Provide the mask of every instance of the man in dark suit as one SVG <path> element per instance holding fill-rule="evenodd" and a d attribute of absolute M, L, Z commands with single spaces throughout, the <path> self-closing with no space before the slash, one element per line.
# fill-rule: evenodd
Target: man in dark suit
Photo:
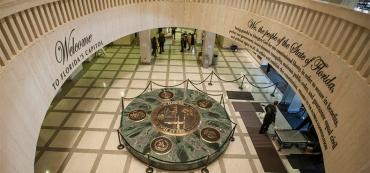
<path fill-rule="evenodd" d="M 151 40 L 152 52 L 152 56 L 156 57 L 157 49 L 157 41 L 156 37 L 153 37 Z"/>
<path fill-rule="evenodd" d="M 266 132 L 268 129 L 271 123 L 274 122 L 275 124 L 276 110 L 276 106 L 278 105 L 278 101 L 274 101 L 273 103 L 266 106 L 265 108 L 266 114 L 263 120 L 263 124 L 261 126 L 259 133 L 262 134 L 266 133 Z"/>
<path fill-rule="evenodd" d="M 184 49 L 186 49 L 186 38 L 185 33 L 182 33 L 181 36 L 181 42 L 180 40 L 181 44 L 181 52 L 184 52 Z"/>
<path fill-rule="evenodd" d="M 158 40 L 160 49 L 159 53 L 160 55 L 163 51 L 164 53 L 164 48 L 165 38 L 164 34 L 161 32 L 159 34 Z"/>
<path fill-rule="evenodd" d="M 173 39 L 174 40 L 175 40 L 176 32 L 177 27 L 176 29 L 176 27 L 172 27 L 171 30 L 172 35 Z"/>

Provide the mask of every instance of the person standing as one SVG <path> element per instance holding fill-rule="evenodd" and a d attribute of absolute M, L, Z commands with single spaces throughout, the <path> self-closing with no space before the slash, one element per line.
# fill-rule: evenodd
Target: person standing
<path fill-rule="evenodd" d="M 133 42 L 135 45 L 139 45 L 139 41 L 138 32 L 134 33 L 134 40 Z"/>
<path fill-rule="evenodd" d="M 191 46 L 191 50 L 192 52 L 194 48 L 195 50 L 195 38 L 194 34 L 191 34 L 191 44 L 190 42 Z"/>
<path fill-rule="evenodd" d="M 188 51 L 190 51 L 191 47 L 191 33 L 189 33 L 187 37 L 187 43 L 189 46 L 188 47 Z"/>
<path fill-rule="evenodd" d="M 266 106 L 265 109 L 266 113 L 264 118 L 259 133 L 262 134 L 266 133 L 266 132 L 268 129 L 271 123 L 274 122 L 275 124 L 276 110 L 276 106 L 278 105 L 278 101 L 274 101 L 273 103 Z"/>
<path fill-rule="evenodd" d="M 184 51 L 186 44 L 185 34 L 183 32 L 181 35 L 181 42 L 180 40 L 181 44 L 180 42 L 181 46 L 181 52 L 185 52 Z"/>
<path fill-rule="evenodd" d="M 184 33 L 184 49 L 186 49 L 187 45 L 187 37 L 188 35 L 186 31 Z"/>
<path fill-rule="evenodd" d="M 151 39 L 152 52 L 152 56 L 156 57 L 157 51 L 157 46 L 158 48 L 157 44 L 157 40 L 155 36 Z"/>
<path fill-rule="evenodd" d="M 270 71 L 271 67 L 270 63 L 267 64 L 266 73 L 268 74 Z"/>
<path fill-rule="evenodd" d="M 176 33 L 176 29 L 178 28 L 175 27 L 170 28 L 172 29 L 171 33 L 172 33 L 173 40 L 175 40 Z"/>
<path fill-rule="evenodd" d="M 164 34 L 161 32 L 159 34 L 158 40 L 160 49 L 159 53 L 160 55 L 163 51 L 164 53 L 164 48 L 165 38 Z"/>

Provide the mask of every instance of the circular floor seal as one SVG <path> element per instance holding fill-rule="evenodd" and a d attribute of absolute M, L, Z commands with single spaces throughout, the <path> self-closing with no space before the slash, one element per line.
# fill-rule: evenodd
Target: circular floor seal
<path fill-rule="evenodd" d="M 174 97 L 174 94 L 171 92 L 167 90 L 165 90 L 159 93 L 159 97 L 162 99 L 170 99 Z"/>
<path fill-rule="evenodd" d="M 202 139 L 206 141 L 207 142 L 213 143 L 219 140 L 220 139 L 220 135 L 219 131 L 213 128 L 207 127 L 201 130 L 201 135 Z"/>
<path fill-rule="evenodd" d="M 151 145 L 151 150 L 155 152 L 156 153 L 161 155 L 166 154 L 170 151 L 172 147 L 172 143 L 168 138 L 164 137 L 158 137 L 153 140 L 152 141 L 150 147 Z"/>
<path fill-rule="evenodd" d="M 212 102 L 204 99 L 200 100 L 198 100 L 197 103 L 197 105 L 201 108 L 207 109 L 212 107 L 213 103 L 212 105 Z"/>
<path fill-rule="evenodd" d="M 135 110 L 130 112 L 129 112 L 128 116 L 130 120 L 135 121 L 139 121 L 143 120 L 146 116 L 146 115 L 145 111 L 141 110 Z"/>

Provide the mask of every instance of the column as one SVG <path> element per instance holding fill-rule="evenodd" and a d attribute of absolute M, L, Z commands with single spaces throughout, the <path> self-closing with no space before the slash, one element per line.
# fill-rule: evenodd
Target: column
<path fill-rule="evenodd" d="M 150 36 L 151 38 L 150 30 L 147 30 L 139 32 L 140 48 L 140 62 L 143 64 L 150 64 L 151 62 L 151 45 Z"/>
<path fill-rule="evenodd" d="M 197 29 L 196 34 L 196 43 L 198 44 L 202 44 L 202 37 L 203 31 L 198 29 Z"/>
<path fill-rule="evenodd" d="M 203 42 L 202 53 L 203 51 L 202 59 L 202 63 L 203 67 L 208 68 L 212 63 L 213 58 L 214 54 L 214 49 L 216 34 L 214 33 L 209 32 L 205 32 L 204 35 Z"/>

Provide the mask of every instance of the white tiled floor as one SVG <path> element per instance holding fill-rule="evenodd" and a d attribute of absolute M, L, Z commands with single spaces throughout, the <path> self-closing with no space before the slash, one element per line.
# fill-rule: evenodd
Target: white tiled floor
<path fill-rule="evenodd" d="M 96 158 L 97 154 L 85 153 L 79 153 L 75 152 L 72 156 L 65 169 L 64 170 L 65 173 L 89 173 L 92 169 L 93 164 Z"/>
<path fill-rule="evenodd" d="M 58 103 L 54 109 L 55 110 L 70 110 L 77 104 L 78 100 L 79 99 L 64 99 L 62 100 Z"/>
<path fill-rule="evenodd" d="M 116 100 L 103 100 L 105 101 L 101 102 L 101 104 L 98 109 L 98 111 L 103 112 L 116 112 L 116 111 L 118 108 L 120 101 Z"/>
<path fill-rule="evenodd" d="M 242 144 L 240 136 L 235 135 L 235 137 L 234 135 L 235 141 L 230 143 L 225 153 L 226 154 L 235 154 L 237 155 L 241 153 L 245 153 L 244 149 L 243 148 L 243 144 Z"/>
<path fill-rule="evenodd" d="M 95 114 L 94 117 L 90 123 L 89 128 L 105 128 L 109 127 L 114 117 L 114 115 L 110 114 Z"/>
<path fill-rule="evenodd" d="M 68 152 L 61 152 L 47 151 L 43 153 L 43 154 L 36 164 L 35 166 L 36 168 L 36 172 L 40 172 L 45 173 L 46 171 L 53 172 L 57 172 L 68 154 Z"/>
<path fill-rule="evenodd" d="M 127 156 L 115 154 L 103 154 L 96 172 L 99 173 L 122 173 L 124 170 L 125 163 L 127 158 Z"/>
<path fill-rule="evenodd" d="M 49 140 L 53 134 L 54 134 L 55 130 L 49 129 L 41 129 L 40 131 L 39 138 L 37 144 L 37 146 L 44 146 Z"/>
<path fill-rule="evenodd" d="M 77 138 L 80 132 L 81 131 L 75 130 L 60 130 L 59 132 L 53 140 L 49 146 L 51 147 L 62 148 L 72 148 L 72 146 Z"/>
<path fill-rule="evenodd" d="M 43 125 L 46 126 L 60 126 L 62 122 L 66 117 L 68 114 L 69 113 L 55 112 L 50 112 L 48 115 L 44 120 Z"/>
<path fill-rule="evenodd" d="M 89 113 L 72 113 L 65 124 L 64 123 L 64 127 L 84 127 L 90 115 Z"/>
<path fill-rule="evenodd" d="M 219 51 L 218 64 L 215 69 L 211 68 L 206 69 L 198 66 L 195 54 L 187 53 L 182 55 L 179 51 L 178 41 L 175 45 L 166 45 L 167 49 L 165 54 L 159 55 L 152 65 L 139 65 L 139 50 L 137 46 L 116 46 L 105 48 L 107 54 L 98 58 L 90 64 L 81 78 L 71 84 L 67 92 L 53 103 L 44 121 L 38 143 L 35 167 L 35 173 L 43 173 L 47 170 L 51 172 L 69 172 L 73 173 L 94 172 L 110 173 L 117 172 L 132 173 L 145 172 L 146 165 L 137 160 L 125 150 L 121 151 L 117 150 L 118 140 L 116 130 L 120 123 L 120 103 L 121 92 L 127 97 L 134 97 L 141 93 L 150 79 L 161 85 L 173 85 L 179 83 L 188 78 L 196 82 L 206 78 L 212 70 L 216 71 L 223 80 L 233 80 L 239 77 L 242 72 L 258 85 L 267 85 L 271 82 L 264 77 L 258 66 L 248 53 L 244 51 L 234 53 L 224 49 L 215 49 Z M 247 131 L 239 114 L 233 110 L 230 100 L 225 98 L 226 107 L 232 120 L 240 125 L 237 129 L 235 136 L 236 140 L 231 143 L 225 154 L 208 167 L 211 173 L 219 173 L 252 172 L 264 172 Z M 211 94 L 225 94 L 227 90 L 240 91 L 239 87 L 240 83 L 233 83 L 221 82 L 214 75 L 212 79 L 213 86 L 208 85 L 209 80 L 202 85 L 195 86 Z M 267 89 L 263 90 L 254 88 L 245 81 L 243 91 L 251 91 L 256 101 L 267 102 L 273 101 L 268 96 L 273 89 Z M 280 116 L 277 121 L 281 121 L 282 127 L 287 126 Z M 211 96 L 219 100 L 221 96 Z M 190 172 L 200 172 L 199 168 Z M 155 170 L 155 172 L 166 172 L 161 170 Z M 160 87 L 153 84 L 154 89 Z M 276 92 L 277 99 L 280 93 Z M 126 106 L 130 101 L 125 101 Z M 188 88 L 194 88 L 190 84 Z"/>
<path fill-rule="evenodd" d="M 81 140 L 78 145 L 77 148 L 84 149 L 100 149 L 101 146 L 104 140 L 105 135 L 106 137 L 106 132 L 96 131 L 86 131 L 84 135 L 82 136 Z"/>
<path fill-rule="evenodd" d="M 226 168 L 226 172 L 229 173 L 234 173 L 242 171 L 243 172 L 253 172 L 253 171 L 250 164 L 249 159 L 231 158 L 227 159 L 224 159 L 224 164 L 227 165 Z"/>

